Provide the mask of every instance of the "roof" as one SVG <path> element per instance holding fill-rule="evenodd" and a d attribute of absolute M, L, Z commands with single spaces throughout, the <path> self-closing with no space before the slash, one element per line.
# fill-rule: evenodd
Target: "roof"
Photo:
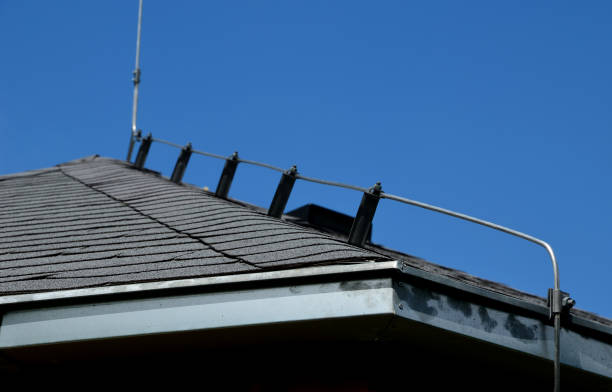
<path fill-rule="evenodd" d="M 217 198 L 210 193 L 192 186 L 174 184 L 155 172 L 136 170 L 129 163 L 95 156 L 64 163 L 51 168 L 0 177 L 0 295 L 15 294 L 140 282 L 242 273 L 284 268 L 293 268 L 316 264 L 386 260 L 390 258 L 345 243 L 328 235 L 268 216 L 233 202 Z"/>
<path fill-rule="evenodd" d="M 212 193 L 188 184 L 175 184 L 155 171 L 135 169 L 132 164 L 114 159 L 91 156 L 44 169 L 0 176 L 0 296 L 170 280 L 301 268 L 306 266 L 399 260 L 410 267 L 430 274 L 512 298 L 537 306 L 546 306 L 546 299 L 501 284 L 483 279 L 406 254 L 369 243 L 363 249 L 347 244 L 343 235 L 336 230 L 327 230 L 299 214 L 278 219 L 267 216 L 265 210 L 237 201 L 217 198 Z M 572 313 L 607 326 L 612 326 L 612 320 L 573 308 Z"/>
<path fill-rule="evenodd" d="M 279 219 L 267 216 L 265 210 L 239 201 L 219 198 L 207 191 L 188 184 L 176 184 L 154 171 L 138 169 L 128 162 L 94 156 L 31 172 L 0 176 L 0 368 L 44 360 L 56 361 L 59 355 L 67 355 L 68 362 L 82 354 L 91 360 L 95 342 L 103 342 L 102 351 L 112 346 L 117 358 L 125 355 L 127 341 L 142 356 L 142 338 L 157 348 L 175 345 L 186 334 L 208 347 L 221 341 L 284 346 L 283 339 L 304 343 L 314 338 L 333 341 L 376 342 L 382 339 L 412 350 L 420 345 L 443 356 L 457 350 L 463 353 L 476 352 L 487 363 L 493 360 L 544 369 L 552 358 L 554 333 L 545 299 L 371 243 L 358 247 L 346 243 L 348 217 L 316 206 L 307 206 Z M 563 320 L 561 362 L 570 368 L 568 385 L 609 385 L 612 369 L 612 320 L 572 308 Z M 475 363 L 467 361 L 466 370 Z"/>

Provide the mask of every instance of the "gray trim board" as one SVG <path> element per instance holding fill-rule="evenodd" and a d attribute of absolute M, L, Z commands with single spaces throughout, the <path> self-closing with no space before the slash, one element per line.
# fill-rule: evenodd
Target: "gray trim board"
<path fill-rule="evenodd" d="M 344 282 L 217 292 L 164 297 L 142 298 L 119 301 L 107 301 L 94 304 L 81 304 L 9 311 L 4 315 L 0 329 L 0 349 L 5 349 L 35 345 L 103 339 L 142 335 L 201 330 L 325 319 L 387 314 L 393 314 L 393 292 L 390 279 L 376 279 L 356 282 L 356 287 L 367 287 L 367 289 L 352 289 L 351 282 Z"/>

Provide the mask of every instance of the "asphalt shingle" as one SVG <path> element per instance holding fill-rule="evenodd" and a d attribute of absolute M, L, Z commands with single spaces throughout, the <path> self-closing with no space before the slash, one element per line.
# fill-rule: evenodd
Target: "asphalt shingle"
<path fill-rule="evenodd" d="M 397 259 L 419 269 L 535 303 L 543 304 L 544 299 L 410 256 L 369 244 L 368 250 L 351 246 L 327 234 L 268 216 L 239 204 L 216 198 L 210 193 L 191 186 L 175 184 L 154 172 L 136 169 L 122 161 L 94 156 L 69 162 L 50 168 L 0 176 L 0 296 L 4 295 L 211 276 L 300 267 L 317 264 L 350 263 Z M 573 312 L 608 325 L 610 321 L 579 310 Z"/>
<path fill-rule="evenodd" d="M 349 260 L 384 259 L 381 255 L 351 246 L 327 235 L 270 217 L 239 204 L 217 198 L 209 193 L 191 186 L 175 184 L 153 172 L 137 170 L 130 165 L 118 160 L 90 157 L 41 170 L 0 177 L 0 295 L 196 277 L 259 271 L 272 268 L 293 268 L 315 264 Z"/>

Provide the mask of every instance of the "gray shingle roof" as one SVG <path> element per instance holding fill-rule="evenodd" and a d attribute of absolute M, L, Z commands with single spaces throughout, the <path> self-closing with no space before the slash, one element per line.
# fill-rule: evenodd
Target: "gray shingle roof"
<path fill-rule="evenodd" d="M 385 256 L 353 246 L 325 234 L 268 216 L 235 203 L 217 198 L 204 191 L 188 185 L 176 185 L 154 172 L 137 170 L 122 161 L 91 156 L 50 168 L 0 177 L 0 295 L 194 277 L 208 276 L 304 266 L 315 264 L 371 260 L 389 260 Z"/>
<path fill-rule="evenodd" d="M 15 294 L 200 277 L 303 267 L 318 264 L 396 260 L 436 276 L 440 276 L 546 307 L 545 299 L 513 288 L 373 244 L 367 244 L 365 249 L 347 245 L 345 239 L 294 223 L 297 219 L 287 216 L 282 220 L 268 217 L 260 210 L 238 203 L 217 198 L 210 193 L 189 185 L 177 185 L 155 172 L 135 169 L 124 161 L 93 156 L 69 162 L 50 168 L 0 176 L 0 296 Z M 608 326 L 612 326 L 612 320 L 577 309 L 571 309 L 572 313 Z"/>

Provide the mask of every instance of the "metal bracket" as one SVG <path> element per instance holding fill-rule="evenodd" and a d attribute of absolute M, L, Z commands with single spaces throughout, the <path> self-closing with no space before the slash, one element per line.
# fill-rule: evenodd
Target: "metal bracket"
<path fill-rule="evenodd" d="M 296 179 L 297 172 L 297 168 L 295 165 L 283 173 L 276 190 L 275 194 L 266 215 L 278 218 L 282 216 Z"/>
<path fill-rule="evenodd" d="M 133 81 L 134 85 L 138 85 L 140 82 L 141 71 L 138 67 L 137 69 L 133 71 Z"/>
<path fill-rule="evenodd" d="M 567 314 L 571 308 L 575 305 L 576 301 L 570 297 L 569 293 L 554 289 L 550 288 L 548 290 L 547 306 L 549 307 L 549 318 L 552 319 L 555 314 Z"/>
<path fill-rule="evenodd" d="M 134 163 L 134 167 L 141 169 L 143 168 L 152 142 L 152 134 L 148 132 L 148 134 L 142 141 Z M 140 139 L 140 130 L 138 135 L 137 133 L 137 140 Z"/>
<path fill-rule="evenodd" d="M 192 146 L 189 142 L 185 147 L 183 147 L 175 165 L 172 175 L 170 179 L 173 182 L 177 183 L 177 184 L 181 182 L 183 177 L 192 152 Z"/>
<path fill-rule="evenodd" d="M 235 173 L 237 166 L 239 162 L 238 157 L 238 152 L 234 152 L 226 162 L 223 171 L 216 189 L 215 195 L 220 198 L 227 199 L 228 195 Z"/>
<path fill-rule="evenodd" d="M 377 182 L 376 184 L 363 194 L 357 214 L 353 222 L 349 236 L 348 241 L 349 244 L 359 246 L 363 246 L 366 238 L 371 227 L 372 222 L 380 197 L 382 190 L 381 183 Z"/>

